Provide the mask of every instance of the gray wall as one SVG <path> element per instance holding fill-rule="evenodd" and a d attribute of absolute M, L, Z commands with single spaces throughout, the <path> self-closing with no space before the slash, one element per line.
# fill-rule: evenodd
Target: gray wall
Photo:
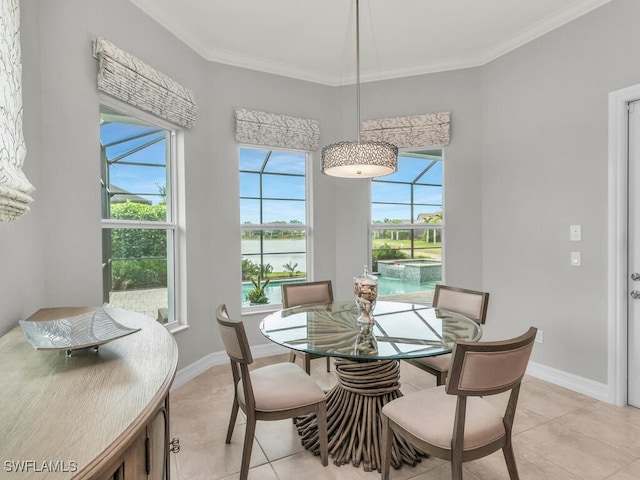
<path fill-rule="evenodd" d="M 482 149 L 483 237 L 483 287 L 490 292 L 490 334 L 523 332 L 530 324 L 544 329 L 544 343 L 535 345 L 533 360 L 549 366 L 603 383 L 607 382 L 607 207 L 608 92 L 640 82 L 640 63 L 636 61 L 640 34 L 636 21 L 640 16 L 640 1 L 617 0 L 493 62 L 482 69 L 483 125 Z M 569 241 L 570 224 L 582 224 L 582 242 Z M 582 251 L 582 267 L 570 267 L 570 251 Z"/>
<path fill-rule="evenodd" d="M 451 145 L 445 149 L 446 282 L 491 291 L 486 338 L 520 333 L 532 323 L 545 330 L 545 342 L 536 346 L 533 359 L 548 366 L 606 383 L 606 254 L 607 92 L 640 82 L 640 66 L 631 62 L 640 34 L 631 21 L 640 15 L 640 1 L 617 0 L 481 68 L 363 84 L 362 118 L 452 111 Z M 14 224 L 0 224 L 0 269 L 10 275 L 0 275 L 0 331 L 5 331 L 40 306 L 101 303 L 98 125 L 99 95 L 95 86 L 96 62 L 91 56 L 91 39 L 99 34 L 194 90 L 200 114 L 196 126 L 186 133 L 186 181 L 189 330 L 177 333 L 181 368 L 222 347 L 213 328 L 213 310 L 218 303 L 227 303 L 233 316 L 240 316 L 237 146 L 233 137 L 233 107 L 245 107 L 319 119 L 322 131 L 321 145 L 355 136 L 354 87 L 334 88 L 207 62 L 126 1 L 49 0 L 21 2 L 25 97 L 25 131 L 29 152 L 25 169 L 37 189 L 32 212 Z M 314 276 L 334 280 L 337 298 L 351 295 L 351 279 L 368 259 L 369 195 L 367 181 L 333 179 L 319 174 L 319 152 L 315 152 L 313 178 Z M 253 343 L 265 343 L 257 330 L 258 315 L 245 316 Z M 569 224 L 583 224 L 583 241 L 578 245 L 569 243 Z M 582 250 L 584 267 L 569 268 L 569 251 Z"/>

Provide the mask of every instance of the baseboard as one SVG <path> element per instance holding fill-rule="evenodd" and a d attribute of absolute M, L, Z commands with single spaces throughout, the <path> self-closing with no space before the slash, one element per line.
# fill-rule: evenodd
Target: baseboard
<path fill-rule="evenodd" d="M 174 380 L 171 390 L 177 389 L 204 372 L 208 369 L 214 366 L 225 365 L 229 363 L 229 358 L 225 351 L 211 353 L 187 366 L 178 371 Z M 264 344 L 251 347 L 252 356 L 255 358 L 260 358 L 287 353 L 289 350 L 274 343 Z"/>
<path fill-rule="evenodd" d="M 608 385 L 556 369 L 534 362 L 530 362 L 527 370 L 527 374 L 537 378 L 582 394 L 604 402 L 610 402 Z"/>

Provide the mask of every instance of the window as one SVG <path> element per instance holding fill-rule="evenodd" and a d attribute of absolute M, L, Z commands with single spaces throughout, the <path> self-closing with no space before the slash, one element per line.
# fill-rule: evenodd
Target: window
<path fill-rule="evenodd" d="M 307 153 L 290 151 L 241 147 L 239 153 L 242 274 L 242 308 L 281 303 L 280 285 L 284 282 L 304 282 L 307 276 L 309 228 L 307 217 L 308 192 L 307 179 Z"/>
<path fill-rule="evenodd" d="M 170 127 L 143 119 L 145 114 L 130 115 L 106 106 L 100 106 L 100 140 L 102 208 L 103 300 L 106 306 L 118 307 L 140 312 L 166 324 L 177 321 L 177 263 L 178 226 L 176 194 L 176 134 Z"/>
<path fill-rule="evenodd" d="M 400 152 L 398 160 L 398 169 L 396 173 L 386 176 L 372 179 L 371 188 L 371 208 L 372 260 L 373 270 L 379 274 L 379 287 L 381 295 L 392 293 L 405 293 L 434 288 L 436 282 L 441 280 L 442 264 L 443 194 L 442 154 L 440 150 L 417 152 Z"/>

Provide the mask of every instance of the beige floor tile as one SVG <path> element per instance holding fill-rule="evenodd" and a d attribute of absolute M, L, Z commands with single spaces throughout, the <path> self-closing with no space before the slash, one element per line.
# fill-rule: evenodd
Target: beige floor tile
<path fill-rule="evenodd" d="M 296 428 L 291 419 L 276 421 L 258 421 L 256 427 L 256 438 L 267 458 L 270 462 L 298 453 L 306 451 L 301 443 L 301 440 Z"/>
<path fill-rule="evenodd" d="M 543 381 L 529 381 L 522 384 L 520 393 L 518 406 L 523 407 L 532 412 L 550 419 L 556 418 L 566 414 L 573 410 L 587 405 L 596 403 L 597 401 L 585 396 Z"/>
<path fill-rule="evenodd" d="M 226 429 L 206 430 L 206 425 L 199 431 L 195 431 L 190 434 L 185 434 L 180 437 L 181 450 L 177 455 L 177 464 L 181 479 L 188 480 L 197 480 L 202 479 L 213 480 L 223 478 L 232 474 L 239 472 L 242 458 L 244 433 L 244 425 L 237 425 L 230 444 L 225 444 Z M 254 440 L 250 465 L 255 466 L 266 464 L 267 460 L 257 441 Z"/>
<path fill-rule="evenodd" d="M 434 468 L 409 478 L 409 480 L 451 480 L 451 468 L 449 463 L 444 463 Z M 466 467 L 464 467 L 463 474 L 465 480 L 483 480 L 483 477 L 477 477 L 474 473 L 469 471 Z M 398 477 L 394 476 L 395 472 L 392 471 L 390 476 L 391 480 L 397 480 Z M 486 477 L 487 478 L 493 480 L 493 477 Z"/>
<path fill-rule="evenodd" d="M 594 404 L 594 408 L 595 407 L 608 412 L 613 415 L 635 425 L 640 426 L 640 409 L 629 406 L 618 406 L 602 402 L 598 402 Z"/>
<path fill-rule="evenodd" d="M 640 460 L 638 460 L 624 468 L 620 471 L 608 478 L 607 480 L 638 480 L 640 477 Z"/>
<path fill-rule="evenodd" d="M 280 480 L 361 480 L 379 478 L 379 474 L 372 472 L 364 472 L 362 468 L 356 468 L 350 465 L 337 466 L 332 463 L 330 458 L 329 463 L 326 467 L 322 465 L 319 456 L 314 456 L 306 451 L 272 462 L 271 464 L 277 475 Z"/>
<path fill-rule="evenodd" d="M 421 478 L 421 476 L 427 473 L 431 473 L 443 465 L 447 466 L 446 461 L 433 457 L 426 458 L 423 458 L 419 463 L 414 466 L 403 464 L 398 470 L 391 468 L 390 471 L 390 478 L 393 480 L 407 480 L 415 478 Z"/>
<path fill-rule="evenodd" d="M 624 453 L 640 459 L 640 424 L 628 421 L 624 415 L 618 415 L 613 411 L 593 405 L 576 410 L 556 420 L 557 422 L 582 434 L 600 441 Z"/>
<path fill-rule="evenodd" d="M 514 447 L 517 467 L 519 474 L 521 480 L 579 480 L 579 478 L 530 450 L 519 445 Z M 509 475 L 502 451 L 500 450 L 488 456 L 465 464 L 465 471 L 470 471 L 480 479 L 503 480 L 509 480 Z"/>
<path fill-rule="evenodd" d="M 521 480 L 565 480 L 585 479 L 630 480 L 640 478 L 640 445 L 636 439 L 640 434 L 640 410 L 629 407 L 617 407 L 604 403 L 525 375 L 514 425 L 514 443 Z M 233 397 L 233 390 L 229 364 L 212 368 L 171 393 L 171 435 L 180 437 L 182 450 L 171 459 L 172 480 L 237 480 L 241 461 L 245 416 L 240 412 L 231 445 L 225 445 L 224 441 Z M 249 480 L 327 479 L 354 480 L 379 478 L 379 472 L 368 472 L 350 465 L 337 466 L 331 463 L 323 468 L 319 458 L 303 450 L 293 424 L 288 419 L 278 422 L 258 422 Z M 447 480 L 451 478 L 448 462 L 430 457 L 414 467 L 407 466 L 391 471 L 391 480 Z M 465 480 L 506 480 L 508 475 L 501 451 L 488 457 L 465 464 Z M 406 393 L 435 387 L 435 377 L 401 361 L 401 390 Z M 327 374 L 323 360 L 312 361 L 311 375 L 326 391 L 336 384 L 335 366 Z M 257 368 L 271 363 L 288 361 L 288 354 L 269 358 L 257 359 L 250 368 Z M 507 396 L 485 397 L 495 405 L 502 408 L 506 405 Z"/>
<path fill-rule="evenodd" d="M 583 480 L 600 480 L 605 479 L 634 461 L 633 457 L 624 454 L 592 438 L 576 434 L 576 432 L 556 422 L 550 422 L 517 435 L 513 438 L 515 451 L 529 449 L 546 461 L 551 462 Z"/>
<path fill-rule="evenodd" d="M 270 464 L 266 464 L 255 467 L 249 469 L 248 480 L 279 480 L 278 477 Z M 222 478 L 221 480 L 239 480 L 239 473 L 238 473 Z"/>

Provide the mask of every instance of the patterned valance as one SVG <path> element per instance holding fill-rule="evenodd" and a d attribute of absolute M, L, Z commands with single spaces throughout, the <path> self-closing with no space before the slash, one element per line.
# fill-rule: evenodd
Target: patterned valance
<path fill-rule="evenodd" d="M 384 141 L 391 143 L 400 148 L 427 147 L 444 146 L 448 145 L 450 140 L 449 132 L 450 122 L 450 111 L 434 113 L 366 120 L 361 123 L 361 140 Z"/>
<path fill-rule="evenodd" d="M 238 108 L 235 111 L 235 124 L 236 130 L 235 137 L 237 142 L 255 145 L 313 151 L 318 150 L 320 133 L 319 122 L 315 120 Z"/>
<path fill-rule="evenodd" d="M 99 60 L 99 69 L 97 81 L 98 89 L 128 103 L 159 117 L 186 128 L 190 128 L 194 125 L 197 111 L 193 94 L 190 90 L 128 53 L 120 49 L 110 42 L 99 37 L 94 39 L 93 46 L 94 57 Z"/>
<path fill-rule="evenodd" d="M 0 221 L 4 222 L 13 220 L 29 211 L 28 204 L 33 200 L 30 195 L 34 188 L 22 172 L 22 168 L 26 154 L 26 149 L 22 126 L 22 65 L 21 61 L 19 0 L 0 0 Z"/>

